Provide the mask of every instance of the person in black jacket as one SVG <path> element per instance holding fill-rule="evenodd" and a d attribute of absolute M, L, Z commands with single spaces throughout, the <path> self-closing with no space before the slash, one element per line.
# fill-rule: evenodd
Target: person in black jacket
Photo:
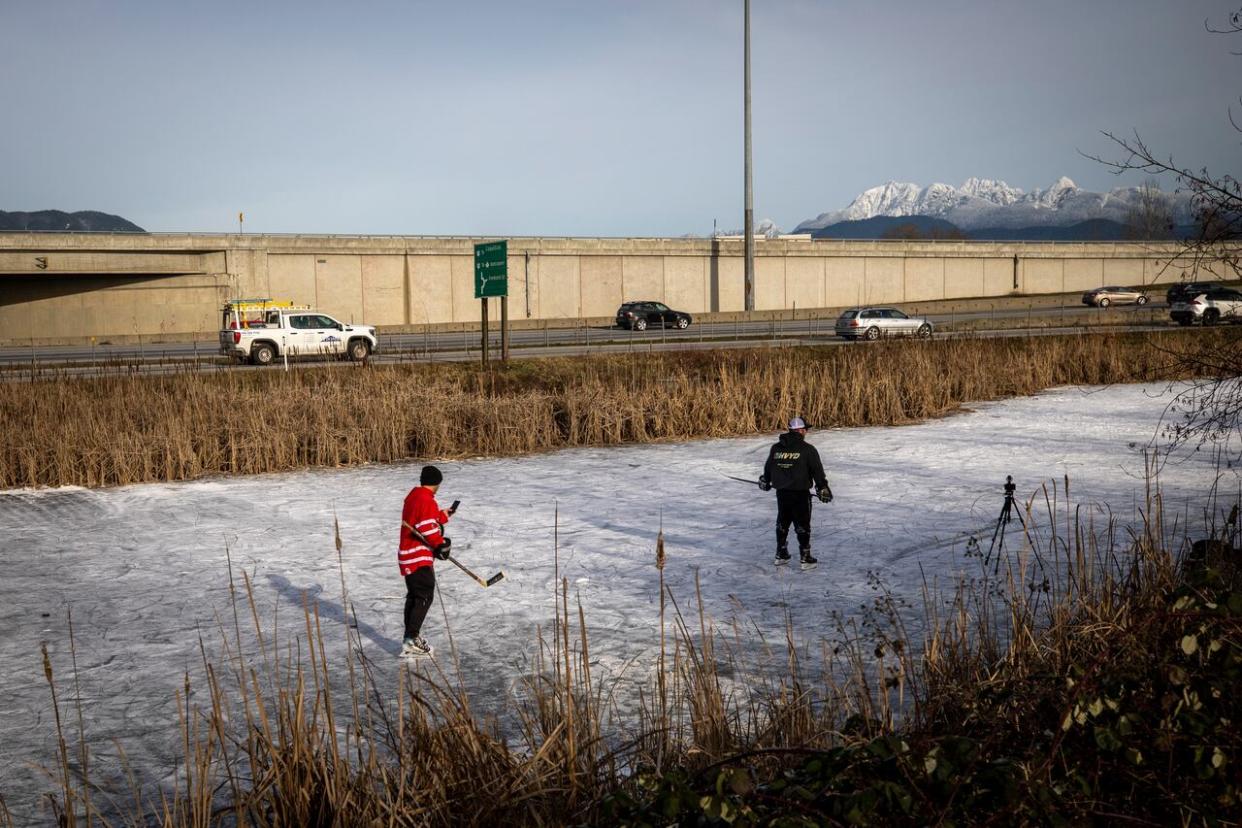
<path fill-rule="evenodd" d="M 813 483 L 818 497 L 824 503 L 831 502 L 833 498 L 818 451 L 804 439 L 809 426 L 800 416 L 789 420 L 789 428 L 772 447 L 759 480 L 759 486 L 762 491 L 776 490 L 778 508 L 776 528 L 777 549 L 775 561 L 779 566 L 790 560 L 787 544 L 788 529 L 792 523 L 799 544 L 801 563 L 804 569 L 816 565 L 817 559 L 811 555 L 810 545 L 812 504 L 810 490 Z"/>

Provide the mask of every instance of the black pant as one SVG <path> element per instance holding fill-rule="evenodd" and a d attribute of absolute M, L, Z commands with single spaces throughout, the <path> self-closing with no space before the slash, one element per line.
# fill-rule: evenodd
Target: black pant
<path fill-rule="evenodd" d="M 407 592 L 404 608 L 404 637 L 410 639 L 419 637 L 423 622 L 433 602 L 435 587 L 434 568 L 426 565 L 405 576 Z"/>
<path fill-rule="evenodd" d="M 803 490 L 776 490 L 778 509 L 776 527 L 777 548 L 786 548 L 788 532 L 791 522 L 794 528 L 800 551 L 809 552 L 810 546 L 812 500 L 810 492 Z"/>

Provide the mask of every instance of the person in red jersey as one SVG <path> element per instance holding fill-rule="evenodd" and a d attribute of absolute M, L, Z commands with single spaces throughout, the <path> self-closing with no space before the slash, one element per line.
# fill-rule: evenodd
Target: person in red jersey
<path fill-rule="evenodd" d="M 442 526 L 450 519 L 451 511 L 441 510 L 434 497 L 443 479 L 443 474 L 436 466 L 422 467 L 418 486 L 409 491 L 404 501 L 398 556 L 400 571 L 406 583 L 407 593 L 404 608 L 404 636 L 401 656 L 407 658 L 424 658 L 433 655 L 433 649 L 421 635 L 421 628 L 434 599 L 435 588 L 434 559 L 447 559 L 451 549 L 451 540 L 443 534 Z"/>

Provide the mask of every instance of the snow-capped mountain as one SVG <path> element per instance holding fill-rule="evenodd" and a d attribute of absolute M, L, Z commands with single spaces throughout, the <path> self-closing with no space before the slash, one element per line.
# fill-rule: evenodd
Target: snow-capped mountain
<path fill-rule="evenodd" d="M 1010 204 L 1018 200 L 1023 194 L 1020 189 L 1014 188 L 1001 181 L 971 177 L 965 181 L 958 191 L 963 194 L 983 199 L 990 202 L 1003 205 Z"/>
<path fill-rule="evenodd" d="M 1102 218 L 1124 223 L 1127 214 L 1139 201 L 1142 191 L 1139 187 L 1116 188 L 1106 193 L 1083 190 L 1067 177 L 1061 177 L 1048 188 L 1025 192 L 1002 181 L 971 177 L 960 188 L 937 182 L 924 188 L 912 183 L 891 181 L 863 192 L 844 209 L 825 213 L 798 225 L 794 233 L 807 233 L 844 221 L 856 221 L 879 216 L 895 217 L 921 215 L 944 219 L 963 229 L 1067 225 Z M 1191 222 L 1190 198 L 1186 194 L 1165 193 L 1176 223 Z"/>

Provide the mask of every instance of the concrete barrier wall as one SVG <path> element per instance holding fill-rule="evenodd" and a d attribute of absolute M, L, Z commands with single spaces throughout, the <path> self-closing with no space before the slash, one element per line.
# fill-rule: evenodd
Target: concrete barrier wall
<path fill-rule="evenodd" d="M 473 238 L 0 233 L 0 342 L 70 342 L 110 337 L 210 335 L 218 326 L 218 305 L 230 297 L 268 297 L 310 304 L 343 320 L 393 327 L 434 323 L 478 323 L 481 308 L 473 293 Z M 1183 268 L 1169 264 L 1177 246 L 1121 243 L 1038 243 L 762 240 L 756 246 L 755 300 L 757 310 L 809 309 L 1010 295 L 1072 292 L 1111 283 L 1147 285 L 1181 279 Z M 743 246 L 741 240 L 671 239 L 510 239 L 509 241 L 509 314 L 514 320 L 610 317 L 622 301 L 651 298 L 695 314 L 743 310 Z M 500 317 L 497 302 L 490 316 Z"/>
<path fill-rule="evenodd" d="M 944 263 L 944 298 L 949 299 L 974 297 L 984 295 L 985 289 L 985 260 L 978 258 L 945 258 Z"/>

